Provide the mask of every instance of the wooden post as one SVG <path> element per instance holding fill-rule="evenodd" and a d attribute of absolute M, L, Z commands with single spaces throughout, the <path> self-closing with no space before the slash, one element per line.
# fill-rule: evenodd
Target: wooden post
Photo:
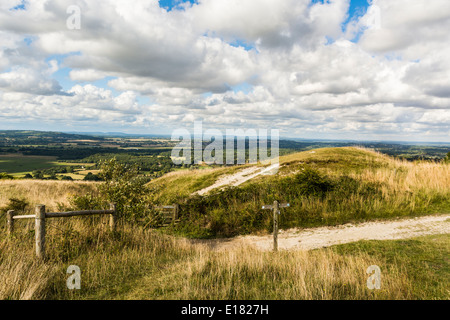
<path fill-rule="evenodd" d="M 273 220 L 274 218 L 273 225 L 273 237 L 274 241 L 273 246 L 273 250 L 274 252 L 278 251 L 278 221 L 279 209 L 279 205 L 278 201 L 274 201 L 273 208 Z"/>
<path fill-rule="evenodd" d="M 174 206 L 174 211 L 173 220 L 174 224 L 175 222 L 178 218 L 179 210 L 179 205 L 177 204 L 172 205 Z"/>
<path fill-rule="evenodd" d="M 36 252 L 37 258 L 41 259 L 45 259 L 45 205 L 37 205 L 35 209 L 35 232 Z"/>
<path fill-rule="evenodd" d="M 12 235 L 14 231 L 14 217 L 15 211 L 13 210 L 9 210 L 7 213 L 7 221 L 8 231 L 9 235 Z"/>
<path fill-rule="evenodd" d="M 110 215 L 110 230 L 114 232 L 116 230 L 117 218 L 116 204 L 115 203 L 111 203 L 110 206 L 110 210 L 114 210 L 114 213 Z"/>
<path fill-rule="evenodd" d="M 280 212 L 280 208 L 283 208 L 290 207 L 290 203 L 281 203 L 281 205 L 278 201 L 274 201 L 273 205 L 266 205 L 262 206 L 263 211 L 264 210 L 273 210 L 273 235 L 274 243 L 273 250 L 274 252 L 278 251 L 278 226 L 279 228 L 278 221 Z"/>

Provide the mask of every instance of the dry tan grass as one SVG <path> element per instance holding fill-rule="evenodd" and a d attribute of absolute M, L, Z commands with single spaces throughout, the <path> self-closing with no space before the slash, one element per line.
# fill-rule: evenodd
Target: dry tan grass
<path fill-rule="evenodd" d="M 197 247 L 193 257 L 180 264 L 175 265 L 158 276 L 152 275 L 144 278 L 133 290 L 122 298 L 129 299 L 135 299 L 154 296 L 156 291 L 162 293 L 165 299 L 251 299 L 263 300 L 272 299 L 303 300 L 318 299 L 368 299 L 375 298 L 408 299 L 408 291 L 412 285 L 400 267 L 391 267 L 389 272 L 383 273 L 383 289 L 375 292 L 368 289 L 366 269 L 372 265 L 386 265 L 385 262 L 363 253 L 355 256 L 342 256 L 329 249 L 309 252 L 305 251 L 270 253 L 262 253 L 249 247 L 234 249 L 223 252 L 214 252 L 206 248 Z"/>
<path fill-rule="evenodd" d="M 56 210 L 59 204 L 67 206 L 69 205 L 69 198 L 74 195 L 81 195 L 90 192 L 95 192 L 97 183 L 93 182 L 63 181 L 22 180 L 0 180 L 0 207 L 6 206 L 9 198 L 15 198 L 24 199 L 30 203 L 31 209 L 38 204 L 44 204 L 49 210 Z"/>
<path fill-rule="evenodd" d="M 356 179 L 367 182 L 378 183 L 383 186 L 381 188 L 385 201 L 392 203 L 392 208 L 400 207 L 403 204 L 407 203 L 413 212 L 418 194 L 423 201 L 431 201 L 438 196 L 447 199 L 450 195 L 450 165 L 445 163 L 419 162 L 410 162 L 390 159 L 390 164 L 389 168 L 366 169 L 357 174 L 350 175 Z"/>
<path fill-rule="evenodd" d="M 33 238 L 29 231 L 33 229 L 31 224 L 23 223 L 17 226 L 16 235 L 11 238 L 5 236 L 5 227 L 0 227 L 0 299 L 219 299 L 265 299 L 410 299 L 415 285 L 414 280 L 409 277 L 402 264 L 362 252 L 347 254 L 338 253 L 331 248 L 311 251 L 281 251 L 277 253 L 259 251 L 250 247 L 239 247 L 219 252 L 211 250 L 205 245 L 192 244 L 184 239 L 166 236 L 153 231 L 126 225 L 121 227 L 119 236 L 108 232 L 107 224 L 102 219 L 74 218 L 70 219 L 57 219 L 49 221 L 47 239 L 48 259 L 44 264 L 34 259 Z M 68 291 L 65 285 L 67 267 L 73 264 L 80 266 L 82 273 L 82 290 L 78 292 Z M 382 288 L 378 290 L 368 290 L 366 269 L 372 264 L 382 267 Z"/>
<path fill-rule="evenodd" d="M 32 245 L 29 249 L 19 246 L 12 246 L 9 241 L 1 240 L 0 245 L 0 300 L 11 299 L 18 299 L 22 300 L 37 299 L 43 298 L 45 290 L 47 290 L 48 283 L 54 271 L 53 267 L 40 262 L 32 258 Z"/>

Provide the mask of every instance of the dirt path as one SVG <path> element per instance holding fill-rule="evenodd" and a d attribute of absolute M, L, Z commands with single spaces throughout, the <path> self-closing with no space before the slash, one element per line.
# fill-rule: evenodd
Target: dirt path
<path fill-rule="evenodd" d="M 437 234 L 446 234 L 450 233 L 450 214 L 438 215 L 428 216 L 410 219 L 404 219 L 393 221 L 382 221 L 362 223 L 358 225 L 348 224 L 336 227 L 325 227 L 306 229 L 298 229 L 280 230 L 278 240 L 278 245 L 280 250 L 308 250 L 362 240 L 388 240 L 403 239 L 426 235 Z M 252 246 L 264 251 L 272 250 L 273 246 L 273 238 L 271 234 L 264 236 L 242 236 L 227 240 L 218 240 L 200 241 L 213 249 L 220 250 L 242 246 Z"/>
<path fill-rule="evenodd" d="M 226 186 L 237 186 L 243 183 L 260 175 L 266 174 L 270 174 L 272 170 L 276 170 L 280 164 L 276 163 L 265 168 L 259 167 L 250 167 L 242 170 L 232 175 L 228 175 L 220 178 L 212 185 L 196 192 L 194 194 L 204 195 L 210 191 L 214 189 Z"/>

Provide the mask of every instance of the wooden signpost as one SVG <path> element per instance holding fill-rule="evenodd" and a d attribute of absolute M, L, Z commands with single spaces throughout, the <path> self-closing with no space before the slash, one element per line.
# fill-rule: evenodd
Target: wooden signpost
<path fill-rule="evenodd" d="M 275 200 L 273 205 L 265 205 L 261 208 L 267 210 L 273 210 L 273 220 L 274 218 L 273 225 L 273 235 L 274 243 L 273 250 L 274 252 L 278 251 L 278 217 L 281 212 L 280 213 L 280 208 L 290 207 L 290 203 L 285 203 L 279 204 L 279 202 Z"/>

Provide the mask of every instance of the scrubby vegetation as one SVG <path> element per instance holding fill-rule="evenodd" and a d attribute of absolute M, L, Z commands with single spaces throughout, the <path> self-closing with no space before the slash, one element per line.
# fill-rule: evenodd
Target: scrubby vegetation
<path fill-rule="evenodd" d="M 197 181 L 195 185 L 202 186 L 201 181 L 212 178 L 208 175 L 198 176 L 194 173 L 158 179 L 150 183 L 154 202 L 181 202 L 182 223 L 172 227 L 172 232 L 190 237 L 226 237 L 272 229 L 272 216 L 260 208 L 277 200 L 291 203 L 290 208 L 283 211 L 280 221 L 280 228 L 332 225 L 375 219 L 422 215 L 434 212 L 450 212 L 450 166 L 444 163 L 399 161 L 368 150 L 348 148 L 338 149 L 318 149 L 313 153 L 307 152 L 281 157 L 282 167 L 277 175 L 257 179 L 241 186 L 213 192 L 206 196 L 193 196 L 166 190 L 166 178 L 176 189 L 194 191 L 192 182 Z"/>

